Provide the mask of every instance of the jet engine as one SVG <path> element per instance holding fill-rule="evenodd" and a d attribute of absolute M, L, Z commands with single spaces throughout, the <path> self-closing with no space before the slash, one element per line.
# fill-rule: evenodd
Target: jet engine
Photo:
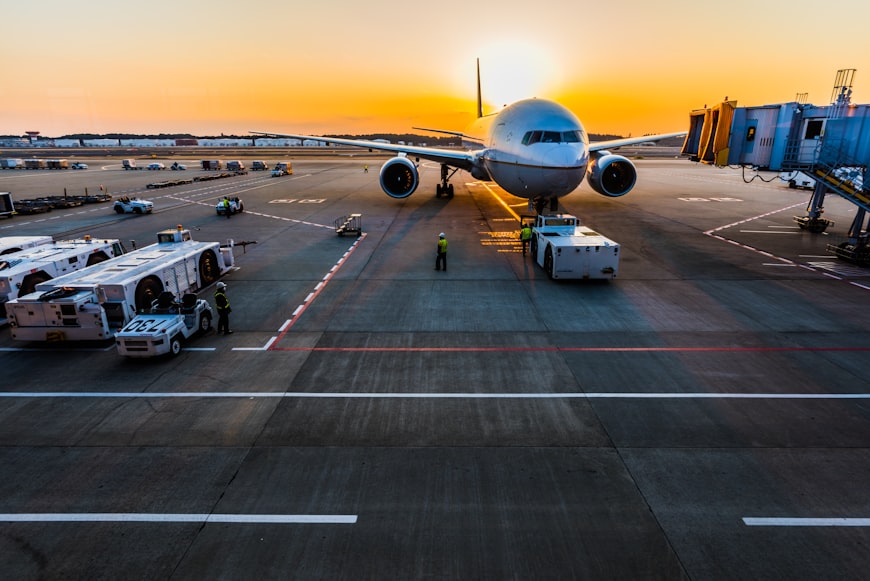
<path fill-rule="evenodd" d="M 393 198 L 400 199 L 410 196 L 416 189 L 419 183 L 419 175 L 416 167 L 414 163 L 406 157 L 394 157 L 386 162 L 381 168 L 379 177 L 381 186 L 385 193 Z"/>
<path fill-rule="evenodd" d="M 629 192 L 635 184 L 637 175 L 635 166 L 627 158 L 607 152 L 603 152 L 593 158 L 587 169 L 589 185 L 598 193 L 610 197 L 619 197 Z"/>

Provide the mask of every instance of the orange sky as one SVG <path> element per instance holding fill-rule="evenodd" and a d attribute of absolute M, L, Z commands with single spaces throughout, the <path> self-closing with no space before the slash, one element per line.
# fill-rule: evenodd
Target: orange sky
<path fill-rule="evenodd" d="M 18 135 L 33 129 L 49 136 L 86 132 L 243 134 L 250 130 L 325 133 L 407 132 L 414 124 L 462 131 L 475 110 L 475 59 L 479 56 L 487 112 L 525 96 L 557 99 L 578 114 L 589 132 L 627 135 L 685 130 L 689 111 L 729 97 L 744 106 L 792 101 L 797 93 L 808 93 L 811 104 L 828 104 L 837 69 L 856 68 L 853 103 L 870 103 L 870 38 L 859 24 L 852 33 L 842 23 L 870 21 L 866 0 L 841 0 L 833 10 L 807 0 L 735 0 L 721 4 L 675 1 L 624 0 L 609 3 L 548 0 L 525 2 L 510 0 L 480 4 L 450 0 L 420 4 L 390 0 L 297 2 L 256 0 L 243 3 L 220 0 L 157 0 L 132 6 L 107 0 L 90 0 L 75 6 L 56 0 L 42 0 L 4 9 L 0 38 L 0 134 Z"/>

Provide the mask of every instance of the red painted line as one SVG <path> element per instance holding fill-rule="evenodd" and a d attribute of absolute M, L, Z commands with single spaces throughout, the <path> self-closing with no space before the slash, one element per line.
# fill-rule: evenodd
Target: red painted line
<path fill-rule="evenodd" d="M 317 283 L 315 292 L 310 293 L 303 304 L 295 312 L 292 318 L 281 333 L 272 341 L 271 345 L 267 350 L 271 351 L 280 350 L 289 350 L 285 348 L 274 347 L 289 331 L 307 309 L 316 299 L 319 295 L 326 287 L 328 283 L 340 269 L 357 248 L 366 235 L 362 233 L 350 248 L 329 272 L 328 276 Z"/>

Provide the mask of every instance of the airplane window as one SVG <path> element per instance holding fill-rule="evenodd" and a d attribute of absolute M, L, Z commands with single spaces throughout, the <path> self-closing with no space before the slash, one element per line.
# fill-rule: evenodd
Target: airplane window
<path fill-rule="evenodd" d="M 522 141 L 523 145 L 532 145 L 539 142 L 546 143 L 576 143 L 584 141 L 582 132 L 577 130 L 559 132 L 555 131 L 529 131 L 523 137 Z"/>
<path fill-rule="evenodd" d="M 547 131 L 543 131 L 541 140 L 545 143 L 556 143 L 560 142 L 561 136 L 559 132 Z"/>
<path fill-rule="evenodd" d="M 530 131 L 525 134 L 522 141 L 523 145 L 531 145 L 537 143 L 541 140 L 541 131 Z"/>

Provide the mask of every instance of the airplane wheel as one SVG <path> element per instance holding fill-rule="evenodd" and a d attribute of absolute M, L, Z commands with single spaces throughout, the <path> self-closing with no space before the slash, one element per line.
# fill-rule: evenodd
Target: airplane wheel
<path fill-rule="evenodd" d="M 449 184 L 447 187 L 447 195 L 448 199 L 452 199 L 454 196 L 454 188 L 453 184 Z"/>
<path fill-rule="evenodd" d="M 436 198 L 440 198 L 442 194 L 442 188 L 441 184 L 437 184 L 436 187 Z"/>

